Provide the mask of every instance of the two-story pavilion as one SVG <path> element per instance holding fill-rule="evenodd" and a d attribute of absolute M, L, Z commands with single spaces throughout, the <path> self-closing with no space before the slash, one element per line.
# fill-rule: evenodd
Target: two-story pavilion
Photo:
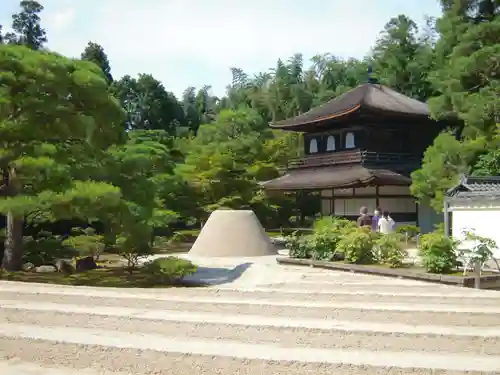
<path fill-rule="evenodd" d="M 290 160 L 285 174 L 273 180 L 263 183 L 264 189 L 269 191 L 300 192 L 317 192 L 321 200 L 321 214 L 340 216 L 353 219 L 358 216 L 360 207 L 365 206 L 371 211 L 378 207 L 389 211 L 397 223 L 412 223 L 432 227 L 432 211 L 427 207 L 419 207 L 410 193 L 410 173 L 419 168 L 425 150 L 439 133 L 451 123 L 432 120 L 429 116 L 429 110 L 426 104 L 408 97 L 377 83 L 365 83 L 334 99 L 301 115 L 272 124 L 271 128 L 304 133 L 304 158 Z"/>

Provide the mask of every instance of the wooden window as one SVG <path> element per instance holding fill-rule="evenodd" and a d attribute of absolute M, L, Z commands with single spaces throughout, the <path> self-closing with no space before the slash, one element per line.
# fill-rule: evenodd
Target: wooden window
<path fill-rule="evenodd" d="M 311 138 L 309 144 L 309 153 L 313 154 L 318 152 L 318 142 L 316 138 Z"/>
<path fill-rule="evenodd" d="M 347 132 L 345 136 L 345 148 L 348 149 L 355 148 L 355 138 L 354 133 L 350 132 Z"/>
<path fill-rule="evenodd" d="M 336 146 L 335 137 L 333 135 L 329 135 L 327 139 L 327 144 L 326 151 L 334 151 L 336 150 Z"/>

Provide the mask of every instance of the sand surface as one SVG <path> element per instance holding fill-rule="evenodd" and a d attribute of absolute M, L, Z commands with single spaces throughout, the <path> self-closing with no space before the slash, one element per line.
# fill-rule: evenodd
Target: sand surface
<path fill-rule="evenodd" d="M 254 212 L 250 210 L 217 210 L 212 212 L 197 238 L 189 253 L 195 255 L 209 257 L 247 257 L 271 255 L 276 255 L 277 251 L 266 232 L 263 228 Z"/>
<path fill-rule="evenodd" d="M 334 374 L 500 374 L 500 292 L 474 290 L 410 281 L 306 268 L 278 266 L 274 257 L 190 257 L 205 270 L 192 278 L 210 280 L 213 286 L 207 288 L 177 289 L 124 289 L 58 286 L 0 282 L 0 375 L 39 375 L 212 374 L 313 375 Z"/>

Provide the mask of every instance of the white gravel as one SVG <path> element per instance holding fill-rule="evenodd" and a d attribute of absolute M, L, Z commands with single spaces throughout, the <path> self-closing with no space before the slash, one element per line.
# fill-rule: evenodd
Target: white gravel
<path fill-rule="evenodd" d="M 333 303 L 327 307 L 310 306 L 310 302 L 305 302 L 298 299 L 290 301 L 290 305 L 282 301 L 273 301 L 271 305 L 261 300 L 228 301 L 231 303 L 225 303 L 208 299 L 200 300 L 187 298 L 182 302 L 177 302 L 175 297 L 171 297 L 172 301 L 167 301 L 168 295 L 164 296 L 162 300 L 146 299 L 120 298 L 87 297 L 68 295 L 30 295 L 29 301 L 42 303 L 49 302 L 67 304 L 81 305 L 83 300 L 86 305 L 95 306 L 141 308 L 162 310 L 189 311 L 195 311 L 219 314 L 243 314 L 273 316 L 288 316 L 308 318 L 375 322 L 386 323 L 393 322 L 418 325 L 431 323 L 436 325 L 477 326 L 483 327 L 500 326 L 500 313 L 478 313 L 460 312 L 460 309 L 481 311 L 480 306 L 454 306 L 448 305 L 446 309 L 441 309 L 442 305 L 428 305 L 438 311 L 419 311 L 419 307 L 414 305 L 407 305 L 387 306 L 377 305 L 368 299 L 363 303 L 349 303 L 348 307 Z M 11 300 L 18 300 L 23 299 L 22 295 L 11 293 L 0 293 L 0 297 Z M 407 311 L 398 310 L 407 307 Z"/>
<path fill-rule="evenodd" d="M 222 319 L 217 323 L 172 321 L 168 324 L 159 320 L 146 320 L 138 318 L 69 313 L 33 312 L 18 310 L 0 311 L 0 321 L 12 324 L 31 324 L 37 326 L 66 327 L 90 327 L 96 329 L 122 331 L 133 333 L 158 334 L 164 336 L 213 340 L 236 340 L 243 343 L 292 345 L 298 347 L 382 351 L 396 351 L 403 350 L 425 352 L 474 353 L 480 355 L 500 355 L 500 345 L 497 345 L 497 337 L 491 335 L 487 336 L 444 335 L 430 332 L 426 334 L 412 334 L 404 332 L 384 332 L 337 330 L 333 329 L 315 329 L 300 327 L 277 327 L 258 325 L 230 324 L 224 323 Z M 437 331 L 441 327 L 435 327 Z"/>
<path fill-rule="evenodd" d="M 500 293 L 443 286 L 418 282 L 306 268 L 278 266 L 269 256 L 260 260 L 252 259 L 196 260 L 206 267 L 226 267 L 222 272 L 205 269 L 204 274 L 214 278 L 226 274 L 226 283 L 210 288 L 182 289 L 104 289 L 0 282 L 0 375 L 48 375 L 203 374 L 321 375 L 326 374 L 500 374 Z M 240 276 L 233 279 L 235 266 L 249 262 Z M 86 373 L 74 372 L 85 368 Z"/>
<path fill-rule="evenodd" d="M 125 349 L 88 345 L 64 344 L 44 341 L 0 338 L 0 354 L 1 358 L 16 359 L 31 363 L 41 364 L 45 367 L 62 368 L 68 369 L 65 375 L 80 375 L 80 369 L 91 369 L 102 375 L 102 371 L 112 371 L 114 375 L 130 374 L 137 375 L 333 375 L 429 375 L 485 375 L 485 372 L 475 371 L 435 370 L 431 372 L 427 369 L 409 368 L 402 369 L 390 365 L 381 367 L 363 366 L 355 366 L 347 364 L 305 363 L 294 361 L 268 361 L 252 359 L 242 359 L 231 357 L 221 357 L 168 353 L 147 350 Z M 28 375 L 54 375 L 44 371 Z M 493 375 L 497 372 L 488 372 L 489 375 Z M 26 375 L 16 373 L 13 375 Z"/>

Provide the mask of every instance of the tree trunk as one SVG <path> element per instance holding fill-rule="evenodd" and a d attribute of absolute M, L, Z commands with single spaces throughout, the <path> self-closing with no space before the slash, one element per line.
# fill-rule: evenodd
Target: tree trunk
<path fill-rule="evenodd" d="M 21 269 L 23 252 L 22 245 L 22 237 L 24 224 L 24 220 L 16 218 L 9 212 L 7 216 L 6 235 L 3 258 L 1 267 L 8 271 L 17 271 Z"/>
<path fill-rule="evenodd" d="M 6 235 L 5 240 L 4 253 L 2 261 L 2 268 L 8 271 L 17 271 L 21 269 L 22 265 L 23 247 L 22 247 L 24 223 L 24 218 L 15 217 L 12 212 L 7 213 Z M 16 172 L 14 168 L 10 168 L 8 173 L 7 196 L 16 196 L 18 192 Z"/>

